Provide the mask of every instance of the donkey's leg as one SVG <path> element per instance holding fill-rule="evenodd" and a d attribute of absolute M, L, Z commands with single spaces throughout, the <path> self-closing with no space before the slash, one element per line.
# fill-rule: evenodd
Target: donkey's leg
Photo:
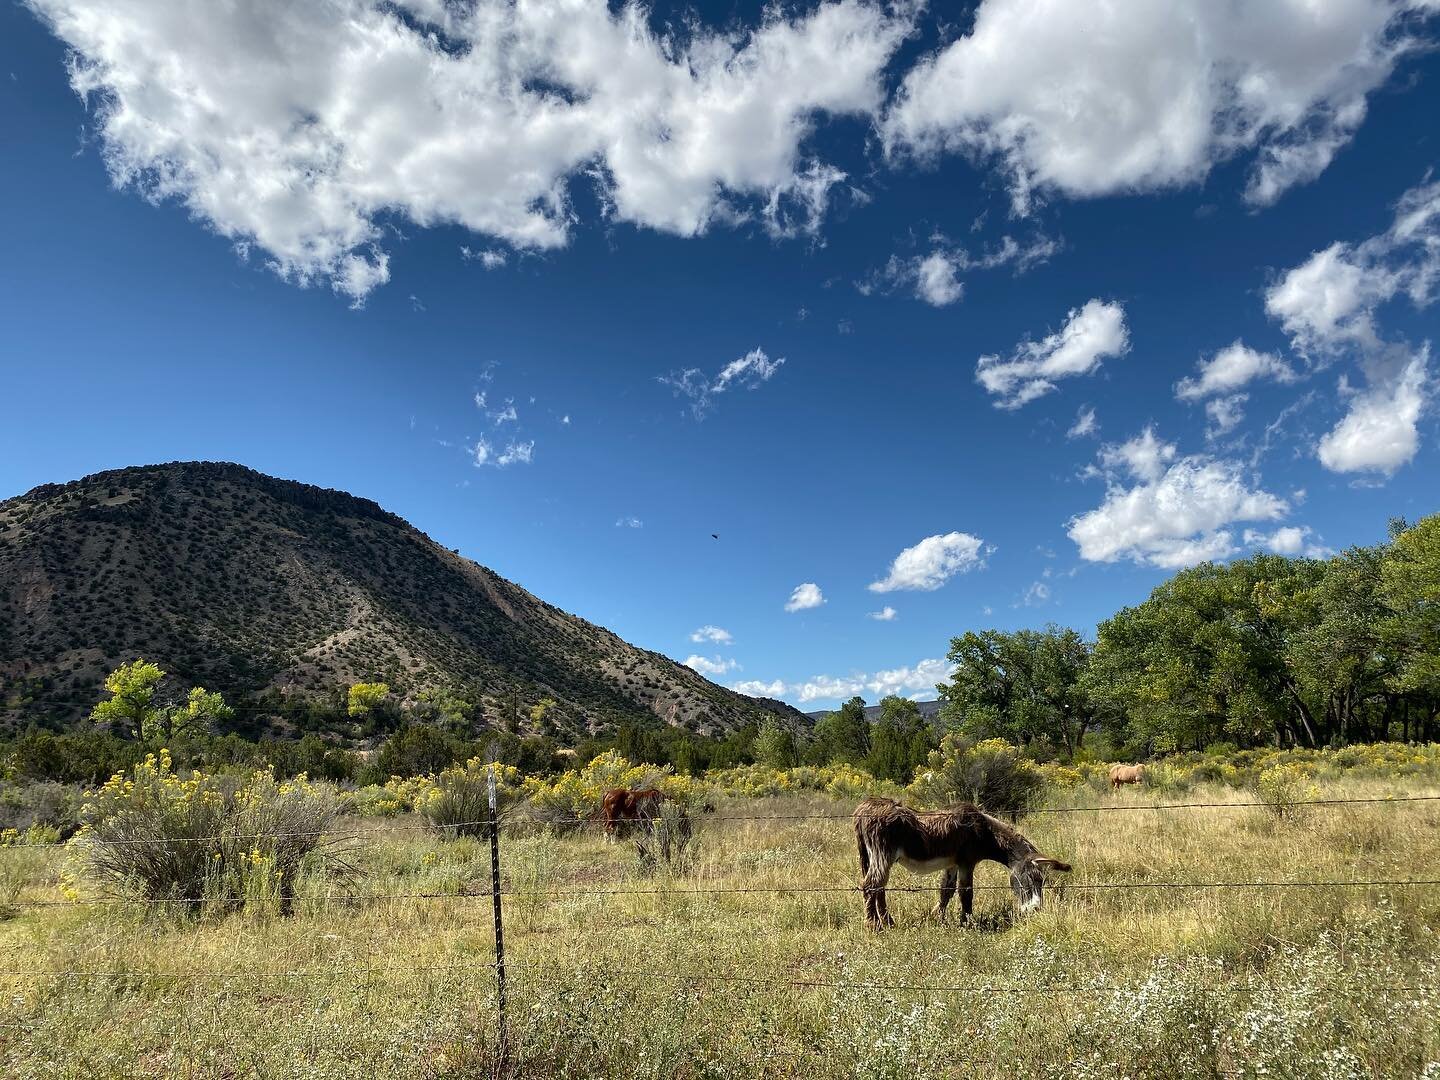
<path fill-rule="evenodd" d="M 958 872 L 954 867 L 943 871 L 940 882 L 938 902 L 933 912 L 938 918 L 942 925 L 945 923 L 948 906 L 953 898 L 956 890 Z"/>
<path fill-rule="evenodd" d="M 960 866 L 956 872 L 957 882 L 961 905 L 961 923 L 968 921 L 972 913 L 973 903 L 973 875 L 974 867 Z"/>
<path fill-rule="evenodd" d="M 869 862 L 865 874 L 862 887 L 865 896 L 867 922 L 874 930 L 885 926 L 893 926 L 893 919 L 889 916 L 885 892 L 891 868 L 891 859 L 887 853 L 877 848 L 869 848 Z"/>

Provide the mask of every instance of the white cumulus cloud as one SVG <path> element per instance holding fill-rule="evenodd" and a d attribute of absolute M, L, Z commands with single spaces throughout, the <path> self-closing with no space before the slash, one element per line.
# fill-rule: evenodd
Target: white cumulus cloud
<path fill-rule="evenodd" d="M 786 693 L 786 684 L 779 679 L 768 683 L 761 680 L 747 680 L 732 684 L 731 689 L 739 693 L 755 697 L 779 698 Z"/>
<path fill-rule="evenodd" d="M 1440 282 L 1440 182 L 1431 182 L 1409 190 L 1398 200 L 1392 224 L 1385 232 L 1358 243 L 1336 242 L 1285 273 L 1266 292 L 1266 311 L 1283 326 L 1296 350 L 1317 366 L 1351 355 L 1365 376 L 1366 387 L 1356 393 L 1343 376 L 1339 385 L 1349 404 L 1345 416 L 1316 444 L 1317 455 L 1324 466 L 1336 472 L 1377 472 L 1388 475 L 1411 460 L 1419 449 L 1419 424 L 1429 400 L 1428 344 L 1416 349 L 1401 340 L 1388 340 L 1379 330 L 1379 308 L 1401 296 L 1420 309 L 1434 302 Z"/>
<path fill-rule="evenodd" d="M 1237 522 L 1270 521 L 1284 517 L 1290 508 L 1286 501 L 1250 484 L 1238 463 L 1199 455 L 1179 456 L 1174 446 L 1160 441 L 1151 429 L 1120 447 L 1106 447 L 1099 457 L 1108 475 L 1106 496 L 1100 507 L 1070 519 L 1067 533 L 1086 561 L 1113 562 L 1122 559 L 1172 569 L 1203 561 L 1227 558 L 1237 550 L 1230 526 Z"/>
<path fill-rule="evenodd" d="M 1372 367 L 1371 386 L 1352 397 L 1346 414 L 1333 429 L 1321 438 L 1317 447 L 1318 457 L 1325 467 L 1340 473 L 1373 471 L 1389 475 L 1412 459 L 1419 449 L 1418 422 L 1427 404 L 1428 384 L 1428 346 L 1393 373 Z"/>
<path fill-rule="evenodd" d="M 814 583 L 807 582 L 799 585 L 794 589 L 784 608 L 786 612 L 794 612 L 819 607 L 826 602 L 820 587 Z"/>
<path fill-rule="evenodd" d="M 707 642 L 724 645 L 729 645 L 733 643 L 733 636 L 726 630 L 717 626 L 707 624 L 693 631 L 689 636 L 691 641 L 696 643 Z"/>
<path fill-rule="evenodd" d="M 933 696 L 936 685 L 951 678 L 954 669 L 943 659 L 925 659 L 914 664 L 886 670 L 842 676 L 818 675 L 792 683 L 777 680 L 771 683 L 751 681 L 734 684 L 731 689 L 754 696 L 783 697 L 804 704 L 820 701 L 845 699 L 858 695 L 876 699 L 890 695 Z"/>
<path fill-rule="evenodd" d="M 970 31 L 910 71 L 883 124 L 886 146 L 924 158 L 950 151 L 999 162 L 1009 175 L 1013 204 L 1023 213 L 1037 190 L 1079 197 L 1164 189 L 1201 182 L 1215 165 L 1245 151 L 1256 151 L 1245 194 L 1254 205 L 1269 205 L 1289 187 L 1315 179 L 1364 122 L 1369 94 L 1388 79 L 1399 57 L 1425 46 L 1415 14 L 1435 11 L 1433 0 L 1254 0 L 1232 5 L 1208 0 L 1111 0 L 1105 3 L 1077 3 L 1072 0 L 981 0 Z"/>
<path fill-rule="evenodd" d="M 329 2 L 162 0 L 26 0 L 72 52 L 71 85 L 91 102 L 106 165 L 114 181 L 157 201 L 175 199 L 220 235 L 263 251 L 276 272 L 297 283 L 323 282 L 359 302 L 391 274 L 382 215 L 424 226 L 454 224 L 523 251 L 565 245 L 575 217 L 569 186 L 581 179 L 598 184 L 605 211 L 615 219 L 685 236 L 703 233 L 713 222 L 753 217 L 780 236 L 810 230 L 842 172 L 809 156 L 806 143 L 818 116 L 875 117 L 884 100 L 882 72 L 911 23 L 864 0 L 837 0 L 791 18 L 774 8 L 749 28 L 655 32 L 644 7 L 589 0 L 549 3 L 335 0 Z"/>
<path fill-rule="evenodd" d="M 870 591 L 880 593 L 901 590 L 934 591 L 955 575 L 983 566 L 986 552 L 984 542 L 978 537 L 959 531 L 927 537 L 896 555 L 886 576 L 868 585 Z"/>
<path fill-rule="evenodd" d="M 946 306 L 959 300 L 963 293 L 963 285 L 958 276 L 959 267 L 955 261 L 943 252 L 937 251 L 919 261 L 915 268 L 916 288 L 917 296 L 933 306 Z"/>
<path fill-rule="evenodd" d="M 895 620 L 898 616 L 898 612 L 892 606 L 886 605 L 881 610 L 867 613 L 866 617 L 873 620 L 886 622 Z"/>
<path fill-rule="evenodd" d="M 1106 358 L 1124 355 L 1129 350 L 1129 337 L 1121 304 L 1092 299 L 1082 307 L 1069 312 L 1066 324 L 1058 331 L 1039 340 L 1021 342 L 1009 357 L 985 355 L 978 360 L 975 379 L 989 392 L 998 397 L 997 408 L 1015 409 L 1055 389 L 1055 380 L 1089 374 Z"/>
<path fill-rule="evenodd" d="M 1237 340 L 1197 365 L 1197 374 L 1179 381 L 1175 388 L 1177 398 L 1184 401 L 1197 401 L 1221 395 L 1232 395 L 1253 381 L 1269 378 L 1282 383 L 1294 382 L 1299 376 L 1275 354 L 1255 350 Z"/>
<path fill-rule="evenodd" d="M 1303 555 L 1310 558 L 1325 558 L 1333 554 L 1332 550 L 1311 540 L 1312 530 L 1307 526 L 1285 526 L 1268 533 L 1258 530 L 1246 529 L 1243 534 L 1243 541 L 1248 547 L 1267 550 L 1280 555 L 1293 556 Z"/>
<path fill-rule="evenodd" d="M 740 666 L 732 659 L 723 659 L 718 656 L 710 658 L 700 655 L 691 655 L 684 661 L 684 665 L 708 677 L 718 677 L 736 669 Z"/>

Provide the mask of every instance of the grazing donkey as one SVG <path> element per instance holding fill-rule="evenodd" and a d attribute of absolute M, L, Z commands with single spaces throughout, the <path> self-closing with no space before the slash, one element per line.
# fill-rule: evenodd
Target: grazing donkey
<path fill-rule="evenodd" d="M 920 813 L 889 799 L 871 798 L 861 803 L 853 815 L 861 869 L 867 924 L 873 929 L 895 925 L 887 908 L 886 887 L 892 867 L 897 862 L 916 873 L 942 872 L 936 915 L 944 922 L 948 905 L 958 889 L 961 898 L 962 920 L 972 913 L 974 867 L 983 860 L 997 861 L 1009 867 L 1012 887 L 1023 914 L 1040 908 L 1045 871 L 1070 871 L 1071 865 L 1043 855 L 1016 829 L 970 804 L 961 804 L 949 810 Z"/>
<path fill-rule="evenodd" d="M 1135 784 L 1141 783 L 1144 778 L 1144 764 L 1129 765 L 1115 764 L 1110 767 L 1108 774 L 1110 783 L 1113 791 L 1118 791 L 1122 785 Z"/>
<path fill-rule="evenodd" d="M 661 802 L 665 796 L 657 789 L 633 790 L 625 788 L 613 788 L 604 793 L 601 804 L 601 815 L 606 835 L 611 839 L 625 834 L 632 825 L 651 820 L 657 814 Z"/>

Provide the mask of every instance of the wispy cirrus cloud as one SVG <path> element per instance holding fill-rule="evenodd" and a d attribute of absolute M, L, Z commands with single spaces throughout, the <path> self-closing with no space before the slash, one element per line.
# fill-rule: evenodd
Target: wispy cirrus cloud
<path fill-rule="evenodd" d="M 741 357 L 727 364 L 712 377 L 697 368 L 683 369 L 658 377 L 658 381 L 672 388 L 674 395 L 689 398 L 692 415 L 698 420 L 703 420 L 713 408 L 717 397 L 735 388 L 755 390 L 773 377 L 785 362 L 785 357 L 771 359 L 763 349 L 757 347 Z"/>

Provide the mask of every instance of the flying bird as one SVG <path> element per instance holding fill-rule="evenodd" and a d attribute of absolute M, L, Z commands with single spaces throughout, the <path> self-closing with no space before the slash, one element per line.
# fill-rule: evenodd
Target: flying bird
<path fill-rule="evenodd" d="M 712 533 L 711 535 L 713 539 L 714 539 L 718 540 L 719 538 L 718 534 L 716 534 Z"/>

